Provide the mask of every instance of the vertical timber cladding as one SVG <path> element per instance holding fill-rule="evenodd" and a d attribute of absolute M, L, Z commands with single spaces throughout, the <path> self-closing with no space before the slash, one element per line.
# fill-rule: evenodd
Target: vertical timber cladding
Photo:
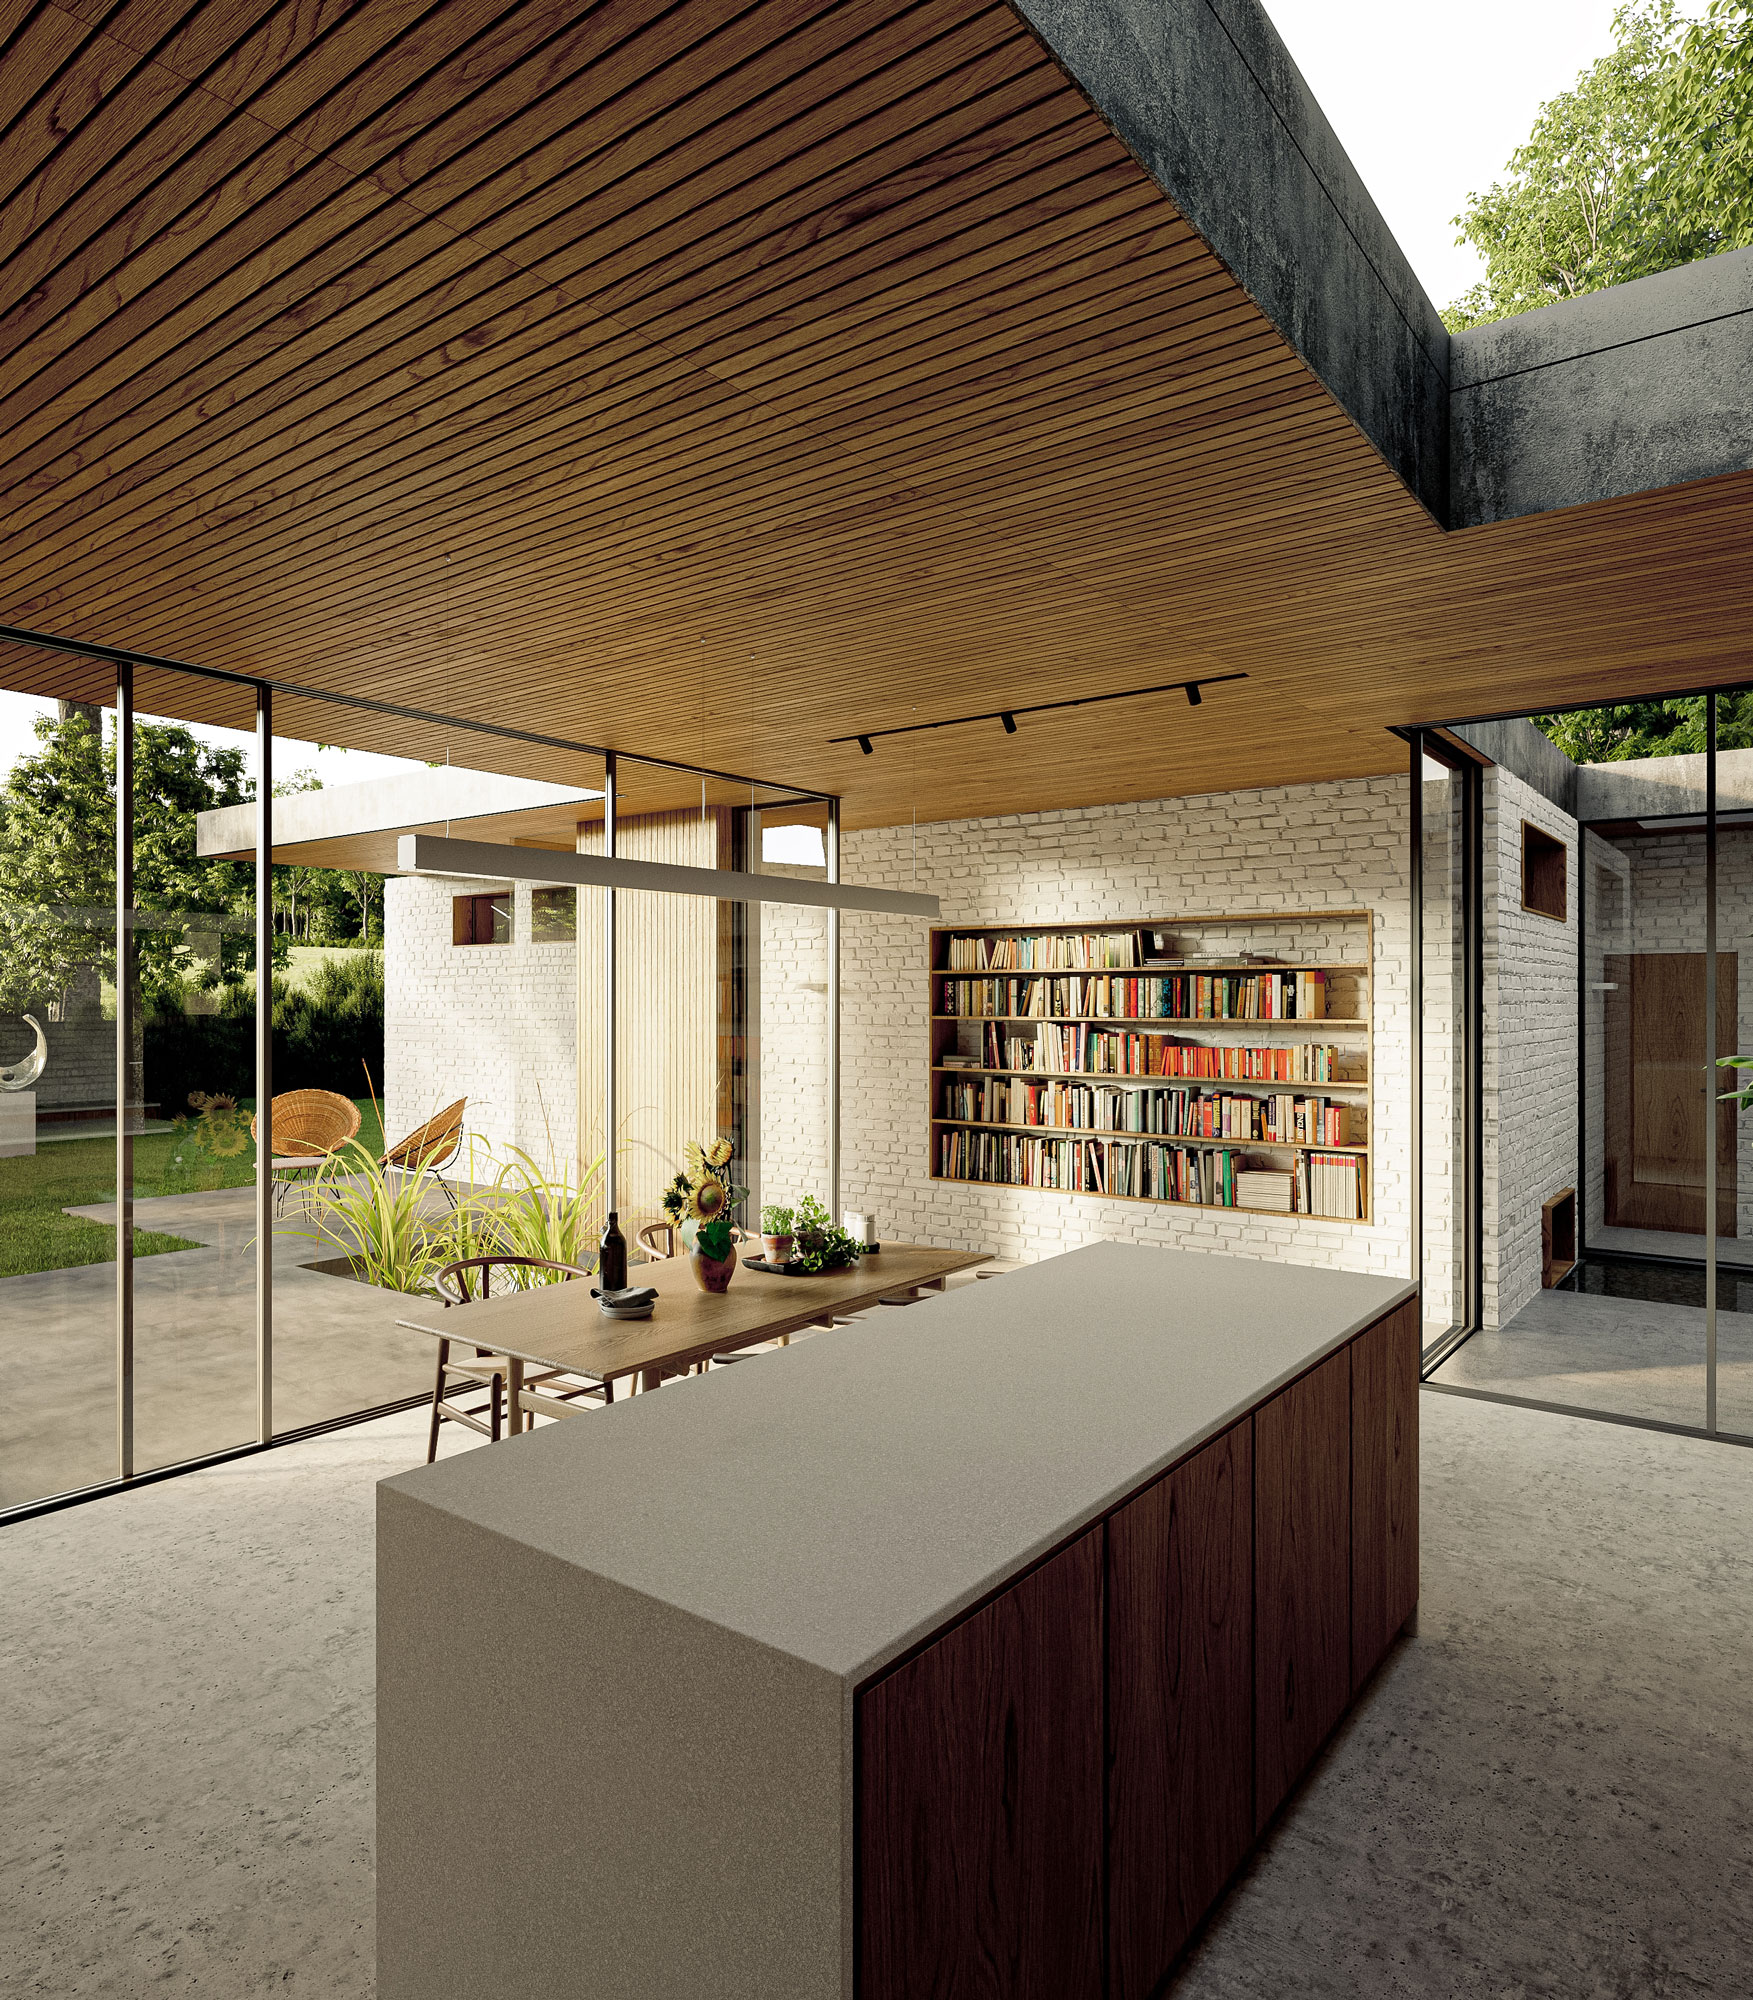
<path fill-rule="evenodd" d="M 737 978 L 735 925 L 729 904 L 700 897 L 620 891 L 617 902 L 619 1204 L 624 1232 L 661 1216 L 661 1192 L 682 1165 L 684 1144 L 733 1132 L 732 1056 L 733 1016 L 726 1008 Z M 586 889 L 579 898 L 579 1154 L 586 1167 L 604 1152 L 603 1062 L 602 893 Z M 617 818 L 617 851 L 623 858 L 726 869 L 733 863 L 733 812 L 717 807 Z M 577 852 L 601 852 L 601 823 L 580 823 Z"/>

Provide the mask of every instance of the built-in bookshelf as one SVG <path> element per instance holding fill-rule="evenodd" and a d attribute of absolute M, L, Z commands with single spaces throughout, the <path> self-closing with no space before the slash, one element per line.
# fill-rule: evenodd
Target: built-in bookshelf
<path fill-rule="evenodd" d="M 930 1175 L 938 1181 L 1009 1186 L 1329 1222 L 1369 1221 L 1371 1212 L 1373 918 L 1368 910 L 1135 919 L 1070 927 L 944 926 L 930 932 Z"/>

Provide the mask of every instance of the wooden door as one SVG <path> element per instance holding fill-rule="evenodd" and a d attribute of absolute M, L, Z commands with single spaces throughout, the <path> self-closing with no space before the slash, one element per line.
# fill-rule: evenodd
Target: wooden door
<path fill-rule="evenodd" d="M 1607 1219 L 1610 1225 L 1699 1234 L 1704 1232 L 1705 1135 L 1715 1092 L 1702 1044 L 1705 960 L 1704 953 L 1656 953 L 1616 956 L 1605 962 L 1604 1056 Z M 1717 1234 L 1736 1234 L 1735 1108 L 1717 1103 L 1715 1119 L 1718 1183 Z M 1738 957 L 1726 952 L 1718 957 L 1717 1046 L 1722 1054 L 1735 1051 L 1738 1015 Z"/>
<path fill-rule="evenodd" d="M 1359 1335 L 1351 1345 L 1352 1428 L 1351 1433 L 1351 1685 L 1354 1696 L 1374 1670 L 1417 1605 L 1419 1590 L 1419 1469 L 1418 1446 L 1420 1323 L 1418 1303 L 1410 1302 Z"/>
<path fill-rule="evenodd" d="M 1102 1529 L 1090 1532 L 861 1695 L 858 1706 L 859 2000 L 1098 2000 L 1102 1990 Z"/>
<path fill-rule="evenodd" d="M 1244 1420 L 1115 1513 L 1108 1525 L 1109 1959 L 1111 2000 L 1147 2000 L 1252 1843 L 1253 1427 Z"/>
<path fill-rule="evenodd" d="M 1344 1348 L 1257 1410 L 1254 1421 L 1256 1634 L 1255 1825 L 1263 1828 L 1339 1720 L 1350 1695 L 1350 1351 Z"/>

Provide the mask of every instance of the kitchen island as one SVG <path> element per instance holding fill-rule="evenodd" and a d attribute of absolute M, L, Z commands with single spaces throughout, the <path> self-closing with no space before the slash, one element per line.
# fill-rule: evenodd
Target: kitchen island
<path fill-rule="evenodd" d="M 379 1490 L 379 1991 L 382 2000 L 551 1995 L 892 2000 L 934 1992 L 1144 2000 L 1345 1711 L 1417 1605 L 1417 1318 L 1414 1288 L 1398 1280 L 1103 1243 L 383 1483 Z"/>

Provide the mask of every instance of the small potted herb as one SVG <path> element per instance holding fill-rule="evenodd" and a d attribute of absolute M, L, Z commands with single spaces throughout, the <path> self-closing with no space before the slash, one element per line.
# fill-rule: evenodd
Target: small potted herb
<path fill-rule="evenodd" d="M 791 1261 L 793 1268 L 810 1274 L 849 1267 L 856 1264 L 862 1254 L 862 1247 L 846 1232 L 835 1225 L 826 1209 L 812 1196 L 805 1196 L 800 1201 L 793 1219 L 795 1235 Z"/>
<path fill-rule="evenodd" d="M 761 1211 L 761 1225 L 764 1256 L 767 1263 L 776 1268 L 784 1266 L 790 1259 L 794 1240 L 794 1214 L 790 1208 L 777 1205 L 765 1205 Z"/>

